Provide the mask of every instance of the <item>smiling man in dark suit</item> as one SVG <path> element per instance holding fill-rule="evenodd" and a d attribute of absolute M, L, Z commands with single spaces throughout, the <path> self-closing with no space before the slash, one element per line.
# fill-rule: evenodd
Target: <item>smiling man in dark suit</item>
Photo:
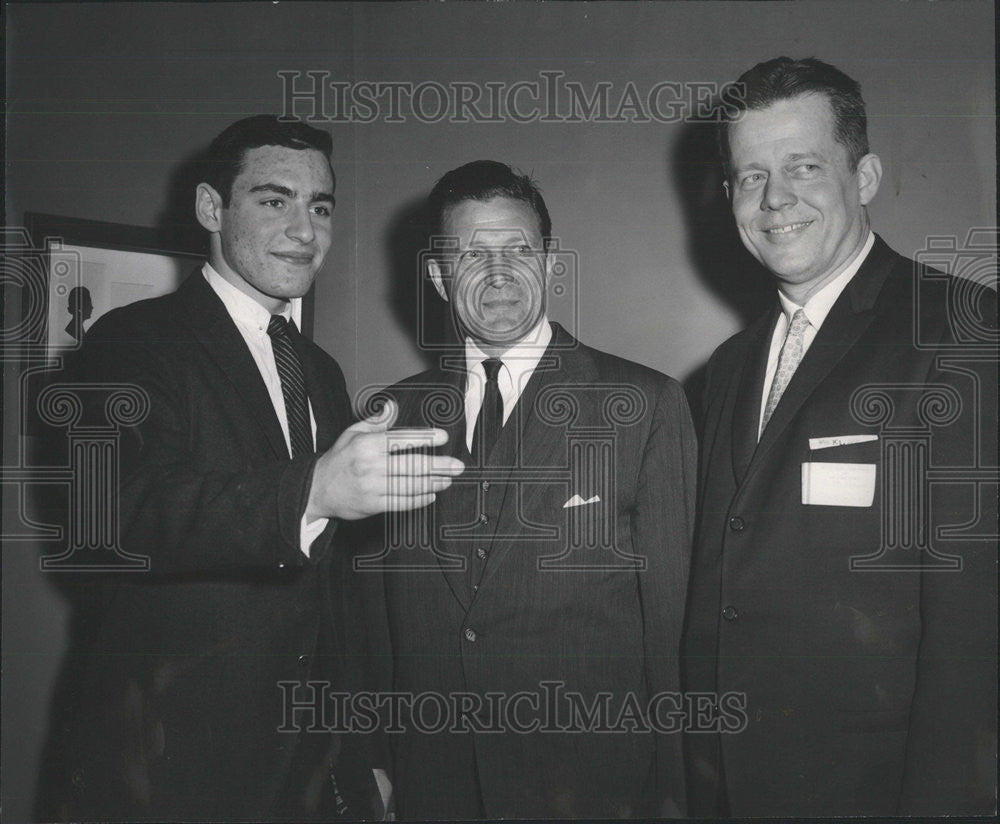
<path fill-rule="evenodd" d="M 751 817 L 986 813 L 995 807 L 996 705 L 996 294 L 988 288 L 923 268 L 893 252 L 870 228 L 866 208 L 880 187 L 882 161 L 869 151 L 860 85 L 823 61 L 780 58 L 755 66 L 738 80 L 739 116 L 724 124 L 721 141 L 727 172 L 725 184 L 743 244 L 774 276 L 778 294 L 773 309 L 715 351 L 707 370 L 698 523 L 683 650 L 685 690 L 746 695 L 748 724 L 731 735 L 688 735 L 691 814 Z"/>
<path fill-rule="evenodd" d="M 149 570 L 80 574 L 77 588 L 82 602 L 76 641 L 69 658 L 68 703 L 52 730 L 63 754 L 43 791 L 43 818 L 118 820 L 301 820 L 372 817 L 377 786 L 365 745 L 323 731 L 321 716 L 310 733 L 290 732 L 287 686 L 322 680 L 347 691 L 359 685 L 347 647 L 355 641 L 353 583 L 347 578 L 347 553 L 336 537 L 338 521 L 428 504 L 462 466 L 448 456 L 403 464 L 388 454 L 387 421 L 353 423 L 344 378 L 337 363 L 297 331 L 294 318 L 330 247 L 334 189 L 328 133 L 263 114 L 234 123 L 213 141 L 195 199 L 196 217 L 210 235 L 210 258 L 173 294 L 108 312 L 92 328 L 80 353 L 77 377 L 84 384 L 137 386 L 149 411 L 144 419 L 121 430 L 119 512 L 122 550 L 149 559 Z M 443 444 L 444 432 L 426 432 L 423 437 Z M 313 720 L 299 715 L 300 729 Z"/>
<path fill-rule="evenodd" d="M 429 508 L 388 519 L 387 542 L 369 561 L 382 569 L 393 657 L 393 691 L 402 696 L 396 718 L 394 783 L 400 817 L 422 819 L 613 817 L 678 813 L 684 806 L 678 727 L 678 653 L 693 515 L 695 441 L 685 397 L 677 383 L 656 371 L 582 345 L 546 315 L 547 282 L 556 262 L 548 210 L 534 182 L 502 163 L 477 160 L 443 175 L 428 198 L 437 243 L 431 247 L 428 271 L 440 296 L 450 304 L 462 344 L 435 368 L 390 387 L 404 425 L 441 427 L 450 435 L 445 451 L 470 466 L 461 480 Z"/>

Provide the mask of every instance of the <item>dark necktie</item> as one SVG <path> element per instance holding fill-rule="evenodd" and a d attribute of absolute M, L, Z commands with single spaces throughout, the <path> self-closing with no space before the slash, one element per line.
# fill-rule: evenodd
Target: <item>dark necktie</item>
<path fill-rule="evenodd" d="M 281 384 L 293 457 L 314 452 L 306 389 L 301 364 L 292 342 L 289 327 L 293 325 L 279 315 L 272 315 L 268 327 L 267 332 L 271 339 L 274 358 Z"/>
<path fill-rule="evenodd" d="M 478 415 L 473 437 L 472 455 L 484 464 L 499 436 L 503 423 L 503 404 L 498 385 L 498 375 L 502 362 L 495 358 L 489 358 L 482 363 L 486 378 L 483 402 Z"/>

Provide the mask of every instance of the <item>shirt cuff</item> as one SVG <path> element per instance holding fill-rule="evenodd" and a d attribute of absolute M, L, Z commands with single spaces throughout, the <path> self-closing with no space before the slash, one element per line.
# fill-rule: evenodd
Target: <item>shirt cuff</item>
<path fill-rule="evenodd" d="M 380 818 L 376 818 L 376 820 L 389 821 L 395 820 L 395 817 L 392 792 L 392 785 L 387 773 L 384 769 L 374 768 L 372 770 L 382 804 L 382 814 Z"/>
<path fill-rule="evenodd" d="M 310 551 L 311 545 L 315 540 L 325 529 L 329 522 L 330 518 L 321 518 L 311 521 L 307 520 L 307 516 L 303 514 L 300 524 L 300 546 L 301 550 L 306 557 L 310 558 Z"/>

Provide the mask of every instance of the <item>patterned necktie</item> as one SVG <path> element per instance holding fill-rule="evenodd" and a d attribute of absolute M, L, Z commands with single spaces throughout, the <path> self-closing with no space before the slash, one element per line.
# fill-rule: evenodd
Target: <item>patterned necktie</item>
<path fill-rule="evenodd" d="M 803 356 L 804 335 L 810 324 L 803 309 L 799 308 L 794 314 L 779 356 L 777 369 L 772 382 L 764 410 L 761 428 L 762 433 L 771 417 Z"/>
<path fill-rule="evenodd" d="M 502 362 L 494 357 L 482 362 L 486 378 L 484 396 L 473 434 L 472 455 L 484 464 L 498 437 L 503 424 L 503 404 L 498 385 L 498 375 Z"/>
<path fill-rule="evenodd" d="M 274 357 L 281 384 L 293 457 L 314 452 L 305 382 L 299 358 L 293 347 L 289 328 L 291 324 L 279 315 L 272 315 L 266 332 L 271 338 Z"/>

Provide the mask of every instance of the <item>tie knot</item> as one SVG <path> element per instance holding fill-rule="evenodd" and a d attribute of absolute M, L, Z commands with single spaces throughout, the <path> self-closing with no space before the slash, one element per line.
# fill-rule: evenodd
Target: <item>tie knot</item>
<path fill-rule="evenodd" d="M 483 368 L 488 382 L 497 382 L 499 371 L 502 365 L 502 360 L 495 358 L 490 358 L 482 362 Z"/>
<path fill-rule="evenodd" d="M 272 315 L 267 329 L 267 334 L 273 338 L 283 338 L 288 336 L 289 332 L 289 322 L 281 315 Z"/>
<path fill-rule="evenodd" d="M 790 327 L 789 334 L 795 335 L 802 334 L 809 327 L 810 322 L 803 309 L 799 307 L 793 315 Z"/>

